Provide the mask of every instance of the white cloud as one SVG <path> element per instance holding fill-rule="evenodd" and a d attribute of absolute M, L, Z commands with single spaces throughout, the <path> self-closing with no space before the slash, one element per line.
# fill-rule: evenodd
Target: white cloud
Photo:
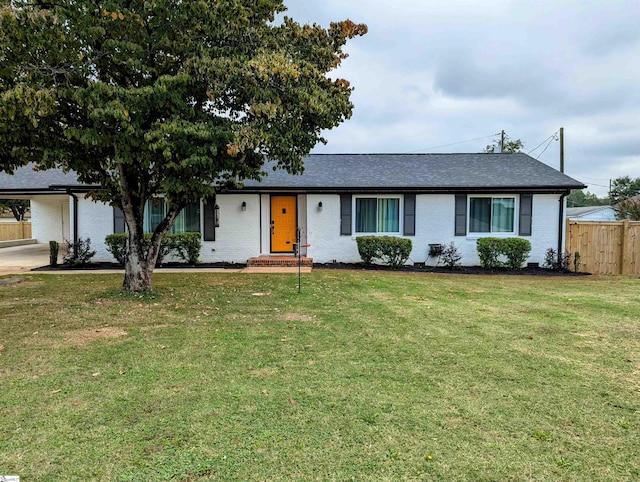
<path fill-rule="evenodd" d="M 337 74 L 350 80 L 355 89 L 352 99 L 355 105 L 354 116 L 338 128 L 326 133 L 329 145 L 316 147 L 315 152 L 409 152 L 493 134 L 501 129 L 525 142 L 525 151 L 532 149 L 564 125 L 565 129 L 566 171 L 591 186 L 590 191 L 605 195 L 608 179 L 623 175 L 640 176 L 640 12 L 640 2 L 633 0 L 560 0 L 535 2 L 520 0 L 425 2 L 421 0 L 397 0 L 393 2 L 378 0 L 290 0 L 288 15 L 301 22 L 317 23 L 328 26 L 329 22 L 347 18 L 368 24 L 370 32 L 366 36 L 352 40 L 346 50 L 351 54 Z M 483 139 L 427 152 L 478 152 L 492 139 Z M 558 167 L 558 142 L 552 142 L 540 159 Z"/>

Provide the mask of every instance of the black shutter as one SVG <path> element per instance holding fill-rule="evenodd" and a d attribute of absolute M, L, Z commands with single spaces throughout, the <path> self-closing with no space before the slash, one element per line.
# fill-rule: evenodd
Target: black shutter
<path fill-rule="evenodd" d="M 119 208 L 113 206 L 113 233 L 124 233 L 126 224 L 123 211 Z"/>
<path fill-rule="evenodd" d="M 341 220 L 340 235 L 351 235 L 352 231 L 352 196 L 349 194 L 340 194 L 340 212 Z"/>
<path fill-rule="evenodd" d="M 416 194 L 404 195 L 404 236 L 415 236 L 415 220 L 416 198 Z"/>
<path fill-rule="evenodd" d="M 467 208 L 467 196 L 464 194 L 455 194 L 455 236 L 466 236 Z"/>
<path fill-rule="evenodd" d="M 203 241 L 215 241 L 215 208 L 216 200 L 215 195 L 204 200 L 204 218 Z"/>
<path fill-rule="evenodd" d="M 532 236 L 532 194 L 522 194 L 520 197 L 519 224 L 519 232 L 520 236 Z"/>

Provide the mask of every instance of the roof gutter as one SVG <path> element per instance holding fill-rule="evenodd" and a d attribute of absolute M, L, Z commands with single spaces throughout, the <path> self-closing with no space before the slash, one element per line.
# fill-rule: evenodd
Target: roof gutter
<path fill-rule="evenodd" d="M 564 224 L 565 226 L 564 211 L 565 197 L 568 196 L 569 192 L 566 192 L 560 195 L 559 202 L 559 209 L 558 230 L 559 228 L 558 237 L 558 241 L 557 258 L 558 266 L 562 266 L 562 260 L 564 256 L 564 252 L 565 250 L 563 244 L 564 237 L 563 236 Z"/>
<path fill-rule="evenodd" d="M 67 194 L 73 198 L 73 244 L 76 245 L 78 241 L 78 198 L 71 190 L 67 190 Z"/>
<path fill-rule="evenodd" d="M 314 194 L 336 194 L 345 193 L 354 194 L 363 193 L 396 194 L 410 193 L 415 194 L 449 194 L 462 193 L 467 194 L 508 193 L 519 194 L 524 193 L 547 194 L 557 194 L 566 193 L 568 186 L 556 187 L 551 186 L 507 187 L 462 187 L 456 188 L 452 187 L 434 188 L 404 187 L 334 187 L 330 188 L 283 186 L 270 186 L 256 187 L 252 186 L 241 189 L 218 190 L 221 194 L 226 193 L 237 193 L 254 194 L 280 192 Z M 574 189 L 573 185 L 568 189 Z"/>

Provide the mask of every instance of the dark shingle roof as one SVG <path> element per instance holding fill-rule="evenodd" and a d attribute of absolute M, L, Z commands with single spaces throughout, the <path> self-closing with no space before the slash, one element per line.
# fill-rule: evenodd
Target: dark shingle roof
<path fill-rule="evenodd" d="M 583 184 L 523 153 L 511 154 L 315 154 L 305 158 L 305 172 L 301 175 L 291 175 L 282 170 L 272 171 L 273 162 L 268 162 L 264 169 L 269 174 L 261 181 L 244 181 L 245 189 L 253 191 L 264 190 L 344 191 L 349 190 L 411 190 L 429 192 L 476 190 L 532 190 L 561 191 L 584 188 Z M 0 192 L 18 191 L 33 192 L 55 186 L 78 186 L 76 173 L 64 174 L 61 170 L 35 171 L 30 167 L 22 167 L 12 176 L 0 172 Z"/>
<path fill-rule="evenodd" d="M 0 171 L 0 192 L 34 192 L 50 190 L 51 186 L 59 185 L 78 186 L 76 173 L 72 172 L 65 174 L 62 170 L 56 169 L 37 171 L 33 170 L 33 164 L 32 164 L 15 169 L 13 176 Z"/>
<path fill-rule="evenodd" d="M 265 170 L 270 173 L 262 182 L 248 181 L 244 183 L 246 188 L 273 188 L 334 189 L 339 190 L 351 188 L 374 189 L 454 190 L 473 189 L 500 189 L 517 188 L 566 190 L 584 188 L 583 184 L 523 153 L 510 154 L 319 154 L 309 156 L 305 161 L 305 172 L 299 176 L 292 176 L 283 171 L 270 172 L 268 165 Z"/>

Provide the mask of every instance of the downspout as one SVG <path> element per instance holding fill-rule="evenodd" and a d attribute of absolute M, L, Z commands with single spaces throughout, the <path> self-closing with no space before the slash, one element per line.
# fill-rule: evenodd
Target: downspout
<path fill-rule="evenodd" d="M 565 249 L 563 245 L 563 232 L 565 223 L 564 214 L 564 201 L 569 192 L 566 192 L 560 195 L 559 202 L 559 213 L 558 227 L 559 229 L 558 238 L 557 261 L 561 267 Z"/>
<path fill-rule="evenodd" d="M 78 241 L 78 199 L 76 195 L 69 190 L 67 190 L 67 194 L 73 198 L 73 240 L 74 246 Z"/>

